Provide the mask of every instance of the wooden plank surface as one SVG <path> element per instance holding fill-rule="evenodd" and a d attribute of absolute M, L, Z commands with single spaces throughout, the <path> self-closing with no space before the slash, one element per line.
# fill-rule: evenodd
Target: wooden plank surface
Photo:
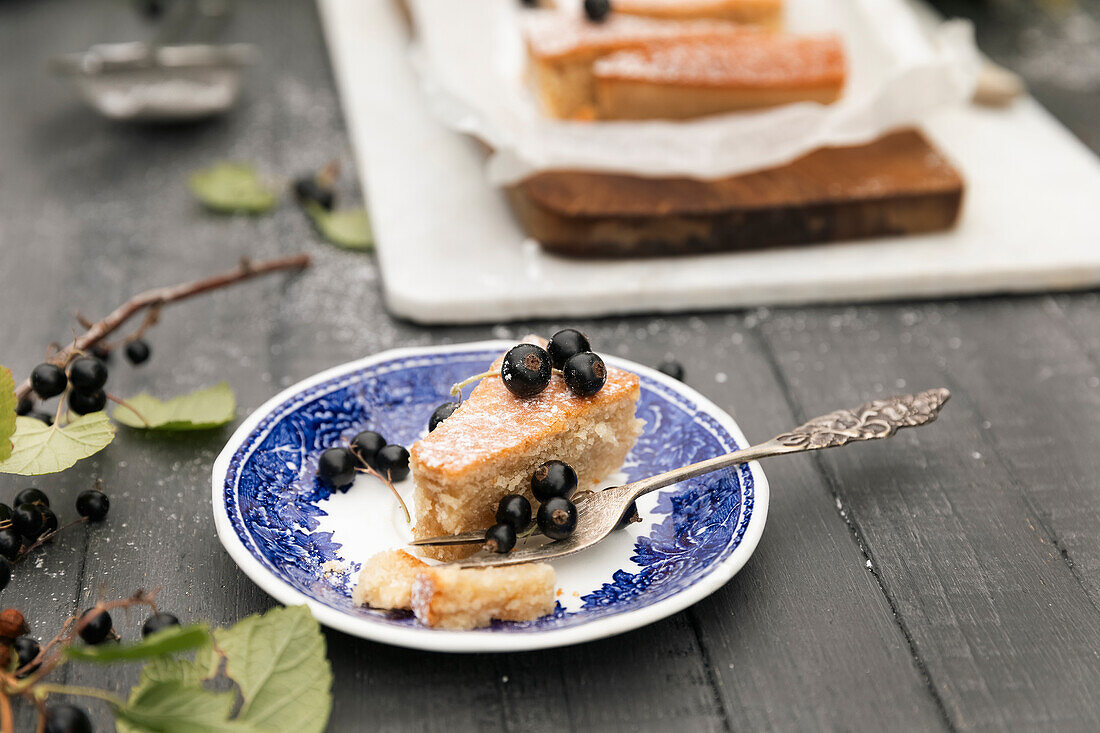
<path fill-rule="evenodd" d="M 619 637 L 563 650 L 506 655 L 443 655 L 406 651 L 326 632 L 336 680 L 332 730 L 431 731 L 524 730 L 882 730 L 1091 729 L 1100 724 L 1100 624 L 1096 623 L 1100 562 L 1095 418 L 1100 387 L 1100 321 L 1095 294 L 931 304 L 797 309 L 579 323 L 603 350 L 652 364 L 674 354 L 688 367 L 687 381 L 734 414 L 752 439 L 762 439 L 818 412 L 891 391 L 943 384 L 956 392 L 941 422 L 890 442 L 766 465 L 774 494 L 768 527 L 756 555 L 737 578 L 710 598 L 668 620 Z M 266 279 L 170 309 L 152 337 L 154 359 L 140 371 L 115 363 L 111 388 L 126 395 L 147 388 L 164 396 L 227 378 L 238 393 L 242 416 L 283 386 L 331 365 L 392 347 L 554 331 L 559 322 L 428 330 L 392 319 L 384 312 L 373 260 L 320 245 L 299 213 L 289 206 L 266 218 L 226 220 L 201 214 L 181 184 L 188 170 L 227 157 L 252 161 L 271 174 L 290 175 L 350 155 L 314 10 L 307 2 L 242 2 L 229 36 L 259 44 L 266 60 L 250 73 L 243 107 L 221 120 L 202 125 L 131 127 L 100 121 L 43 71 L 48 55 L 143 32 L 124 4 L 85 1 L 0 4 L 0 68 L 24 70 L 0 75 L 0 249 L 9 260 L 0 271 L 0 301 L 5 339 L 0 361 L 25 374 L 50 340 L 66 338 L 73 307 L 98 316 L 131 292 L 232 266 L 240 255 L 260 256 L 306 249 L 318 257 L 314 269 L 299 277 Z M 40 637 L 97 596 L 164 584 L 163 605 L 185 617 L 227 623 L 272 605 L 221 550 L 209 518 L 209 467 L 229 430 L 165 439 L 123 432 L 107 452 L 69 472 L 33 482 L 49 492 L 62 517 L 73 517 L 72 500 L 96 476 L 103 477 L 114 500 L 104 527 L 72 532 L 19 568 L 0 605 L 23 607 Z M 68 681 L 122 687 L 132 683 L 136 671 L 71 667 Z M 0 475 L 0 501 L 29 483 Z M 108 711 L 92 704 L 98 730 L 110 730 Z M 124 634 L 135 635 L 142 618 L 119 619 Z M 359 196 L 349 174 L 343 195 Z"/>

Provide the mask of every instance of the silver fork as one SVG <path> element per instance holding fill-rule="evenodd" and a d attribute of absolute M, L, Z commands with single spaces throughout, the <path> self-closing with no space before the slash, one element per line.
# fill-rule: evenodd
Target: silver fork
<path fill-rule="evenodd" d="M 503 566 L 549 560 L 577 553 L 594 545 L 610 535 L 632 503 L 641 496 L 676 483 L 721 469 L 763 458 L 841 446 L 852 442 L 892 437 L 900 428 L 919 426 L 934 421 L 951 394 L 945 387 L 923 391 L 915 395 L 901 395 L 867 402 L 854 409 L 842 409 L 817 418 L 765 442 L 624 485 L 585 493 L 575 501 L 578 514 L 576 531 L 566 539 L 521 548 L 506 554 L 480 552 L 456 563 L 462 567 Z M 484 543 L 485 530 L 418 540 L 409 544 L 416 546 L 439 546 Z"/>

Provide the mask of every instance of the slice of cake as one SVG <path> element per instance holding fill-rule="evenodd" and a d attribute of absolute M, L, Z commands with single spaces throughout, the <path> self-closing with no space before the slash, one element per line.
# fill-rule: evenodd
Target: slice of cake
<path fill-rule="evenodd" d="M 548 564 L 527 564 L 498 568 L 460 568 L 456 566 L 432 567 L 402 550 L 390 550 L 372 556 L 363 566 L 352 599 L 357 604 L 383 610 L 414 610 L 418 619 L 427 626 L 455 629 L 475 628 L 488 625 L 492 620 L 529 621 L 552 612 L 555 604 L 555 571 Z"/>
<path fill-rule="evenodd" d="M 641 392 L 637 375 L 609 367 L 605 385 L 594 395 L 585 398 L 573 394 L 557 373 L 541 393 L 524 399 L 511 394 L 497 375 L 483 379 L 453 414 L 411 448 L 411 468 L 415 485 L 415 537 L 425 538 L 491 527 L 499 500 L 509 493 L 521 494 L 534 501 L 529 482 L 536 467 L 555 458 L 569 464 L 577 471 L 580 489 L 589 488 L 618 469 L 640 433 L 643 422 L 635 418 L 635 408 Z M 474 553 L 478 546 L 424 548 L 425 553 L 440 559 L 455 559 Z M 491 370 L 500 370 L 499 358 Z"/>
<path fill-rule="evenodd" d="M 595 113 L 595 87 L 591 66 L 598 58 L 619 51 L 637 49 L 656 42 L 686 42 L 695 39 L 719 37 L 744 30 L 732 24 L 712 21 L 680 22 L 666 22 L 614 13 L 603 23 L 594 23 L 569 13 L 548 11 L 531 13 L 524 20 L 524 33 L 534 79 L 542 103 L 547 112 L 555 117 L 591 119 Z"/>
<path fill-rule="evenodd" d="M 614 53 L 596 61 L 593 67 L 596 87 L 597 115 L 603 119 L 679 119 L 807 101 L 828 104 L 839 98 L 846 79 L 845 55 L 840 41 L 834 36 L 802 37 L 779 34 L 741 34 L 718 40 L 705 40 L 688 44 L 658 44 L 639 49 Z"/>
<path fill-rule="evenodd" d="M 514 566 L 473 569 L 463 569 L 456 566 L 442 566 L 428 568 L 419 574 L 412 585 L 412 607 L 417 619 L 426 626 L 451 629 L 471 629 L 489 625 L 492 620 L 519 621 L 533 620 L 554 611 L 555 572 L 549 564 L 524 564 Z"/>
<path fill-rule="evenodd" d="M 782 25 L 783 5 L 782 0 L 614 0 L 613 12 L 669 20 L 714 19 L 746 24 L 758 25 L 770 28 L 778 28 Z"/>
<path fill-rule="evenodd" d="M 411 610 L 411 589 L 416 576 L 429 566 L 417 558 L 402 550 L 391 550 L 374 555 L 364 564 L 352 595 L 352 600 L 358 605 L 368 605 L 374 608 Z"/>

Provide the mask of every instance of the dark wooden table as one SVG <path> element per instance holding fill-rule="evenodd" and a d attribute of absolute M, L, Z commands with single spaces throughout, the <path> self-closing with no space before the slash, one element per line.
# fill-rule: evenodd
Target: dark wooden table
<path fill-rule="evenodd" d="M 955 396 L 938 424 L 884 443 L 774 462 L 765 467 L 774 488 L 769 523 L 757 553 L 733 582 L 687 611 L 638 631 L 582 646 L 535 653 L 460 656 L 407 651 L 327 632 L 336 681 L 331 730 L 425 731 L 702 730 L 1097 730 L 1100 722 L 1100 315 L 1095 293 L 934 302 L 776 309 L 581 322 L 601 349 L 651 364 L 673 354 L 687 365 L 687 382 L 733 413 L 751 438 L 760 439 L 823 411 L 894 391 L 946 385 Z M 350 162 L 348 142 L 315 10 L 310 2 L 244 1 L 230 36 L 260 45 L 265 60 L 250 73 L 245 102 L 230 116 L 204 124 L 158 127 L 115 125 L 88 112 L 44 68 L 50 54 L 145 34 L 126 4 L 104 0 L 0 0 L 0 322 L 4 323 L 0 361 L 22 376 L 39 360 L 48 341 L 70 337 L 73 309 L 99 316 L 137 290 L 203 275 L 251 258 L 305 250 L 316 256 L 316 266 L 298 278 L 273 277 L 172 308 L 152 336 L 154 359 L 140 371 L 117 365 L 111 376 L 115 392 L 170 395 L 227 378 L 238 393 L 242 417 L 278 389 L 329 366 L 392 347 L 554 331 L 557 321 L 441 329 L 410 325 L 387 315 L 373 259 L 321 245 L 294 206 L 260 219 L 211 217 L 200 211 L 183 186 L 188 170 L 224 157 L 251 160 L 268 173 L 295 174 L 336 156 Z M 102 476 L 113 499 L 111 517 L 102 529 L 75 529 L 19 568 L 0 605 L 23 608 L 41 637 L 100 593 L 112 596 L 163 584 L 162 604 L 182 617 L 228 623 L 273 604 L 230 560 L 215 537 L 209 502 L 209 471 L 227 430 L 168 438 L 122 432 L 111 448 L 68 472 L 34 481 L 0 476 L 0 500 L 33 483 L 48 491 L 67 518 L 77 493 Z M 1096 4 L 1050 19 L 1028 2 L 942 2 L 945 9 L 981 16 L 981 42 L 1003 61 L 1031 72 L 1035 90 L 1089 144 L 1100 142 L 1096 57 L 1072 50 Z M 70 667 L 66 680 L 126 688 L 137 672 Z M 92 705 L 100 729 L 111 729 L 106 708 Z M 349 174 L 344 198 L 359 197 Z M 132 636 L 141 619 L 120 624 Z"/>

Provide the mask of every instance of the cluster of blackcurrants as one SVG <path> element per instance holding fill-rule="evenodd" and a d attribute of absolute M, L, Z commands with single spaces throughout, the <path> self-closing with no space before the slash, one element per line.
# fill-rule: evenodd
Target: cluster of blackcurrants
<path fill-rule="evenodd" d="M 32 389 L 39 398 L 45 401 L 67 393 L 68 408 L 75 414 L 83 415 L 103 410 L 108 398 L 104 389 L 109 375 L 106 362 L 111 352 L 101 347 L 95 347 L 92 356 L 79 356 L 68 364 L 67 370 L 56 364 L 47 362 L 39 364 L 32 370 L 30 381 Z M 142 339 L 135 339 L 126 343 L 124 350 L 127 360 L 134 365 L 140 365 L 147 361 L 151 354 L 150 346 Z M 32 399 L 24 398 L 18 404 L 16 410 L 18 415 L 33 417 L 51 425 L 54 418 L 47 412 L 35 411 Z"/>
<path fill-rule="evenodd" d="M 584 0 L 583 6 L 585 14 L 589 20 L 596 22 L 601 22 L 607 18 L 611 11 L 611 0 Z M 541 0 L 520 0 L 521 4 L 527 7 L 538 7 L 543 4 Z"/>
<path fill-rule="evenodd" d="M 16 561 L 31 545 L 48 538 L 59 529 L 59 522 L 55 513 L 51 510 L 48 496 L 36 488 L 27 488 L 16 495 L 12 506 L 0 502 L 0 590 L 6 588 L 11 578 L 11 562 Z M 88 521 L 99 522 L 106 518 L 110 503 L 108 497 L 96 488 L 80 492 L 76 501 L 76 508 L 79 515 Z"/>
<path fill-rule="evenodd" d="M 356 472 L 370 469 L 393 482 L 401 481 L 409 475 L 409 452 L 401 445 L 387 443 L 386 439 L 379 433 L 374 431 L 362 431 L 352 439 L 349 447 L 334 447 L 326 450 L 319 456 L 317 475 L 321 480 L 334 488 L 345 490 L 354 482 Z"/>
<path fill-rule="evenodd" d="M 586 336 L 578 330 L 570 328 L 559 331 L 552 336 L 545 349 L 535 344 L 521 343 L 509 350 L 504 356 L 501 366 L 501 379 L 510 392 L 519 397 L 526 398 L 540 393 L 549 385 L 554 369 L 559 370 L 563 379 L 571 392 L 578 396 L 585 397 L 595 395 L 606 383 L 607 369 L 601 357 L 591 351 L 591 346 Z"/>
<path fill-rule="evenodd" d="M 16 661 L 14 669 L 17 677 L 26 678 L 38 669 L 40 662 L 38 658 L 42 650 L 39 641 L 27 634 L 28 630 L 23 614 L 16 609 L 7 609 L 0 613 L 0 661 L 5 669 L 11 668 L 11 658 L 14 653 Z M 45 718 L 45 729 L 47 733 L 91 733 L 92 726 L 86 711 L 77 706 L 69 704 L 55 704 L 47 707 Z M 112 618 L 107 610 L 93 607 L 85 610 L 77 622 L 77 634 L 86 644 L 97 645 L 119 636 L 114 631 Z M 156 611 L 142 624 L 142 638 L 168 628 L 181 625 L 179 619 L 171 613 Z"/>
<path fill-rule="evenodd" d="M 552 540 L 567 539 L 576 530 L 578 513 L 575 505 L 571 500 L 578 487 L 578 475 L 570 465 L 560 460 L 551 460 L 540 465 L 533 473 L 530 484 L 533 495 L 540 505 L 535 515 L 535 525 L 540 533 Z M 505 553 L 511 552 L 519 538 L 533 534 L 535 528 L 531 526 L 532 508 L 527 498 L 519 494 L 509 494 L 500 500 L 495 516 L 497 523 L 487 530 L 484 547 L 488 552 Z M 633 522 L 640 521 L 636 505 L 632 503 L 616 527 L 620 529 Z"/>

